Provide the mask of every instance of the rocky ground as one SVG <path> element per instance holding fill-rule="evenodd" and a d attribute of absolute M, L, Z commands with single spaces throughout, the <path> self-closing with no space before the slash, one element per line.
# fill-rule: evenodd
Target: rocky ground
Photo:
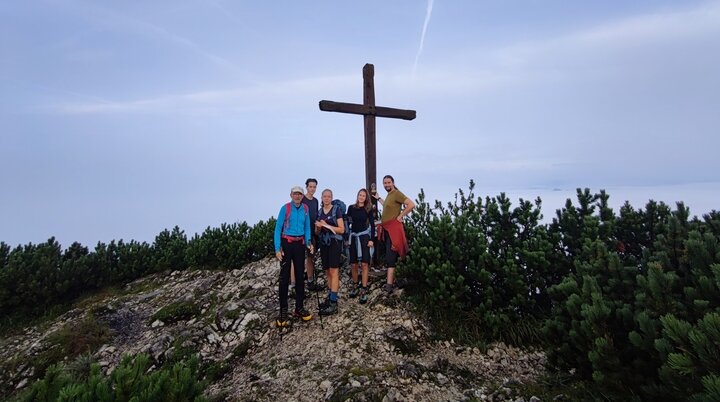
<path fill-rule="evenodd" d="M 95 324 L 108 331 L 91 356 L 109 373 L 115 368 L 124 354 L 148 353 L 157 366 L 185 351 L 198 351 L 206 368 L 211 366 L 213 375 L 207 393 L 212 399 L 239 401 L 318 401 L 322 400 L 385 401 L 462 401 L 487 400 L 538 401 L 533 395 L 519 395 L 516 385 L 533 381 L 544 371 L 545 357 L 541 352 L 529 352 L 499 344 L 493 345 L 486 351 L 456 345 L 451 341 L 432 341 L 431 323 L 415 313 L 403 298 L 402 289 L 389 296 L 382 292 L 382 271 L 373 276 L 369 303 L 363 305 L 347 297 L 348 289 L 342 287 L 339 314 L 306 322 L 294 322 L 291 329 L 283 333 L 271 326 L 278 310 L 277 285 L 279 266 L 276 260 L 266 259 L 232 271 L 174 271 L 145 277 L 127 285 L 122 291 L 92 298 L 52 321 L 0 340 L 0 388 L 6 395 L 26 387 L 48 356 L 58 355 L 57 333 Z M 306 308 L 316 314 L 318 298 L 313 292 L 306 301 Z"/>

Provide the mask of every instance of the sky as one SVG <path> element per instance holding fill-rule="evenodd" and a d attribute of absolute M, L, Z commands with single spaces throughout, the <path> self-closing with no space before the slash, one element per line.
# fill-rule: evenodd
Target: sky
<path fill-rule="evenodd" d="M 99 2 L 82 0 L 0 1 L 0 240 L 12 246 L 42 242 L 54 235 L 65 248 L 76 240 L 87 246 L 119 239 L 151 242 L 162 229 L 178 226 L 190 237 L 212 226 L 245 221 L 251 224 L 276 216 L 292 188 L 312 176 L 349 204 L 365 182 L 362 116 L 319 111 L 319 100 L 362 103 L 362 66 L 374 63 L 376 105 L 417 110 L 415 121 L 377 118 L 377 175 L 393 174 L 398 188 L 414 200 L 422 188 L 429 199 L 447 201 L 474 179 L 478 196 L 494 196 L 504 191 L 514 199 L 542 197 L 544 217 L 549 220 L 578 187 L 607 190 L 616 208 L 626 200 L 640 208 L 649 198 L 670 203 L 685 201 L 694 215 L 720 209 L 720 111 L 720 1 L 586 1 L 532 0 L 376 1 L 280 1 L 178 0 Z"/>

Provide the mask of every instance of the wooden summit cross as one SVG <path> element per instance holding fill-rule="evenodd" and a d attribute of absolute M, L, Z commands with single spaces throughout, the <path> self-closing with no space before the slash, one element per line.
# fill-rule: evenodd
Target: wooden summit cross
<path fill-rule="evenodd" d="M 375 116 L 381 117 L 396 118 L 407 120 L 413 120 L 416 116 L 416 110 L 407 110 L 376 106 L 375 104 L 374 81 L 374 66 L 366 63 L 363 69 L 363 104 L 344 103 L 325 100 L 319 101 L 319 107 L 321 111 L 337 112 L 364 115 L 365 159 L 366 188 L 371 194 L 376 183 L 376 131 Z"/>

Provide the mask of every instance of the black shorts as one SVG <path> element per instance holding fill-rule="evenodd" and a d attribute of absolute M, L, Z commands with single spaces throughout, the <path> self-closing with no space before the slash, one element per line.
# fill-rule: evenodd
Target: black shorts
<path fill-rule="evenodd" d="M 350 258 L 349 262 L 352 263 L 362 262 L 363 263 L 369 263 L 371 258 L 370 255 L 370 250 L 368 246 L 368 243 L 370 239 L 370 235 L 363 235 L 359 237 L 352 237 L 352 241 L 350 245 Z M 359 240 L 361 250 L 361 254 L 362 255 L 358 256 L 357 244 Z"/>
<path fill-rule="evenodd" d="M 331 239 L 329 245 L 320 245 L 320 254 L 321 256 L 323 269 L 335 268 L 339 268 L 341 259 L 342 247 L 341 241 L 335 239 Z"/>
<path fill-rule="evenodd" d="M 388 268 L 392 268 L 396 267 L 399 255 L 396 251 L 392 250 L 392 242 L 389 233 L 386 231 L 384 232 L 385 238 L 384 240 L 386 245 L 385 261 Z"/>

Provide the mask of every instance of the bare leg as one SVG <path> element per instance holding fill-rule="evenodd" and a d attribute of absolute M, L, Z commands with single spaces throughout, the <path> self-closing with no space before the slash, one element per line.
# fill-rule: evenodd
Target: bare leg
<path fill-rule="evenodd" d="M 307 255 L 305 263 L 307 275 L 308 279 L 315 279 L 314 276 L 314 264 L 313 257 Z"/>
<path fill-rule="evenodd" d="M 329 271 L 329 286 L 331 291 L 334 292 L 338 292 L 339 288 L 339 268 L 330 268 Z"/>
<path fill-rule="evenodd" d="M 369 270 L 369 264 L 367 263 L 362 263 L 362 285 L 363 287 L 367 287 L 368 282 Z M 356 278 L 354 282 L 357 282 Z"/>
<path fill-rule="evenodd" d="M 294 265 L 295 264 L 291 263 L 290 270 L 290 284 L 293 285 L 296 283 L 295 274 Z"/>
<path fill-rule="evenodd" d="M 351 273 L 352 283 L 357 283 L 358 281 L 358 265 L 357 263 L 353 263 L 352 265 L 351 263 Z M 367 264 L 363 264 L 365 269 Z"/>

